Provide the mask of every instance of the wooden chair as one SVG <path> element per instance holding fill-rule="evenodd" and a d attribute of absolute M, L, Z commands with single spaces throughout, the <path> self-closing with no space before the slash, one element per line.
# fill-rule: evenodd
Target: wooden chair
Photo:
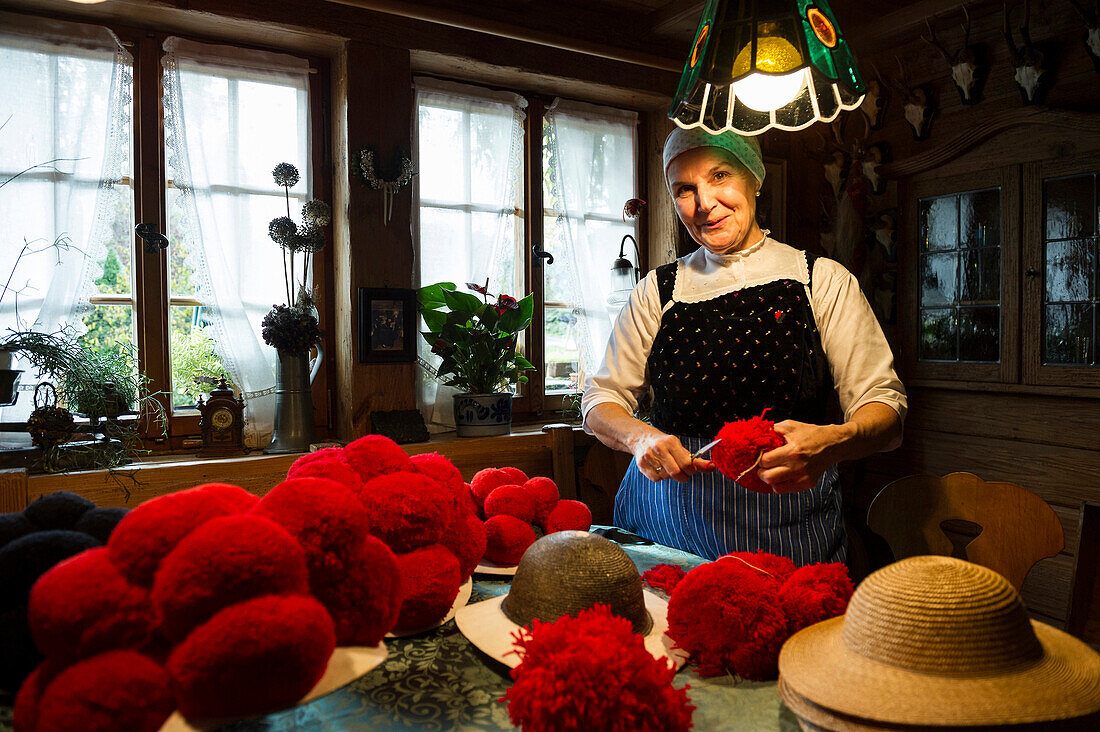
<path fill-rule="evenodd" d="M 1083 502 L 1079 522 L 1079 543 L 1076 555 L 1067 625 L 1068 632 L 1096 646 L 1100 641 L 1100 586 L 1098 568 L 1100 564 L 1100 504 L 1089 502 Z"/>
<path fill-rule="evenodd" d="M 930 554 L 955 556 L 990 568 L 1005 576 L 1018 591 L 1032 566 L 1042 559 L 1054 556 L 1064 548 L 1063 530 L 1056 515 L 1049 505 L 1035 494 L 1013 483 L 985 481 L 971 473 L 957 472 L 942 477 L 922 475 L 904 477 L 885 486 L 872 501 L 868 513 L 868 527 L 887 541 L 897 560 L 915 555 Z"/>

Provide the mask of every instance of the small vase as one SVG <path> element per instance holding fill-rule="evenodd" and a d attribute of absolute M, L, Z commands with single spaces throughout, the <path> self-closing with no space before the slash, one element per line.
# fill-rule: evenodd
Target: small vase
<path fill-rule="evenodd" d="M 458 437 L 479 437 L 509 434 L 512 420 L 512 393 L 473 394 L 466 393 L 454 395 L 454 414 Z"/>
<path fill-rule="evenodd" d="M 311 367 L 308 352 L 293 353 L 279 350 L 276 366 L 276 395 L 274 429 L 271 443 L 262 451 L 266 454 L 283 454 L 309 451 L 311 443 L 316 442 L 311 386 L 323 358 L 323 352 L 318 344 L 318 354 Z"/>

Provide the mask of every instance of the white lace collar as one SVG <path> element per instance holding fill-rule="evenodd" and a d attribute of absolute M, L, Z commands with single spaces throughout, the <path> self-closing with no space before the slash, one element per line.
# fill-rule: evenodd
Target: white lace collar
<path fill-rule="evenodd" d="M 804 253 L 765 235 L 763 240 L 743 250 L 725 255 L 713 254 L 701 246 L 691 254 L 677 260 L 676 278 L 672 299 L 679 302 L 692 303 L 703 302 L 731 292 L 763 284 L 780 279 L 793 279 L 805 285 L 809 285 L 809 274 Z"/>

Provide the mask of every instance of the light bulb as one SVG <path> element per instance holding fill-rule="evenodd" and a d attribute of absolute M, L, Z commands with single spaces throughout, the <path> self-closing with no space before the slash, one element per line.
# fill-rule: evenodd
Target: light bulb
<path fill-rule="evenodd" d="M 797 97 L 804 86 L 807 70 L 800 69 L 792 73 L 778 76 L 757 73 L 753 73 L 731 85 L 731 90 L 740 101 L 752 109 L 763 112 L 769 112 L 783 107 Z"/>

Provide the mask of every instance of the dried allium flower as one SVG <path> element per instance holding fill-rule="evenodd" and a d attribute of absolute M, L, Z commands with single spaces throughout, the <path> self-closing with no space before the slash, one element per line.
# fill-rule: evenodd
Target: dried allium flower
<path fill-rule="evenodd" d="M 299 181 L 300 177 L 299 171 L 293 164 L 283 162 L 279 164 L 274 168 L 273 173 L 274 180 L 277 185 L 286 187 L 290 187 L 294 185 Z"/>
<path fill-rule="evenodd" d="M 269 236 L 277 243 L 284 247 L 293 250 L 290 243 L 298 236 L 298 228 L 296 223 L 288 217 L 282 216 L 271 220 L 269 224 Z"/>
<path fill-rule="evenodd" d="M 275 305 L 263 319 L 261 333 L 265 342 L 278 350 L 293 353 L 308 352 L 311 346 L 321 340 L 322 332 L 319 328 L 317 318 L 310 312 L 302 311 L 295 307 L 283 305 Z"/>
<path fill-rule="evenodd" d="M 311 223 L 315 226 L 325 226 L 331 223 L 331 210 L 328 204 L 323 201 L 314 199 L 305 203 L 302 208 L 302 215 L 305 222 Z"/>
<path fill-rule="evenodd" d="M 300 229 L 296 235 L 287 240 L 284 245 L 290 252 L 317 252 L 324 248 L 326 242 L 322 231 L 311 224 L 308 223 Z"/>

